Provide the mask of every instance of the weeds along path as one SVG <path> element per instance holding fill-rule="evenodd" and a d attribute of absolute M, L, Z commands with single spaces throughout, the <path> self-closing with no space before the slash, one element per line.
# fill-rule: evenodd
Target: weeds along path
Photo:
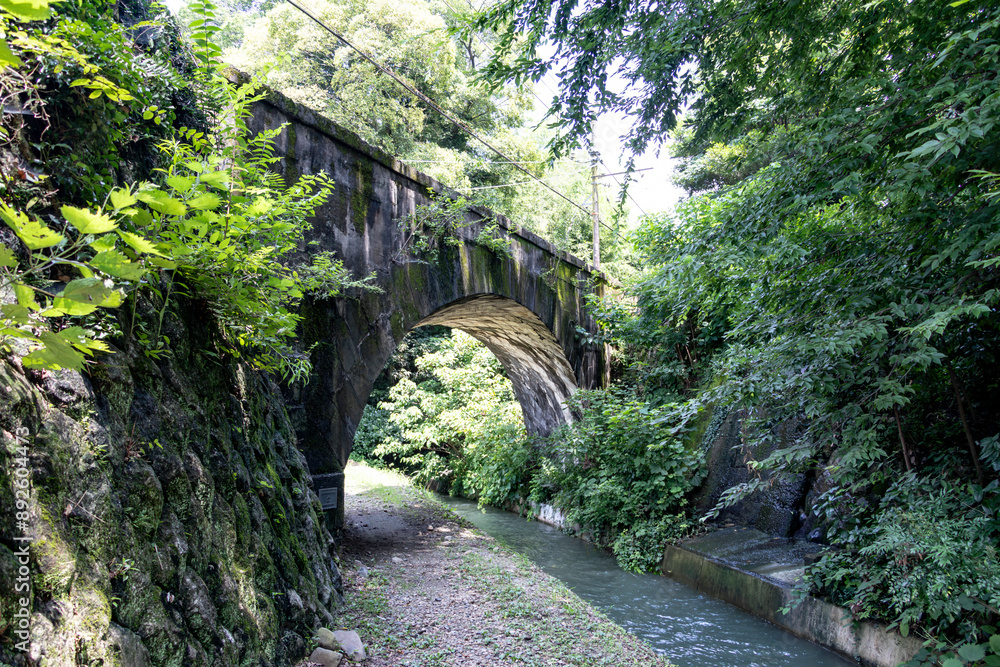
<path fill-rule="evenodd" d="M 346 603 L 338 620 L 342 627 L 357 630 L 368 647 L 368 667 L 429 667 L 441 665 L 460 667 L 523 665 L 547 666 L 564 665 L 668 666 L 668 662 L 640 640 L 621 629 L 529 561 L 457 518 L 428 492 L 413 487 L 404 477 L 352 463 L 347 470 L 347 521 L 343 559 Z"/>

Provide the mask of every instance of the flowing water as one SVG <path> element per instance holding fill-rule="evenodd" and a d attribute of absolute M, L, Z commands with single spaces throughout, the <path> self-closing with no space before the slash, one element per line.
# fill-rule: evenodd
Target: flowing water
<path fill-rule="evenodd" d="M 579 539 L 565 535 L 557 529 L 538 522 L 530 522 L 514 514 L 490 508 L 480 511 L 474 502 L 455 498 L 441 497 L 453 510 L 488 534 L 528 557 L 546 572 L 560 580 L 574 592 L 633 634 L 642 638 L 680 667 L 844 667 L 855 664 L 826 649 L 790 634 L 729 604 L 702 594 L 669 578 L 652 574 L 633 574 L 620 569 L 612 556 Z"/>

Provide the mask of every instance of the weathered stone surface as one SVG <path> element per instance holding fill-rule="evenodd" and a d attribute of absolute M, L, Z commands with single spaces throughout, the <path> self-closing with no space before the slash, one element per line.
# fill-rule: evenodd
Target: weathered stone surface
<path fill-rule="evenodd" d="M 41 385 L 44 391 L 53 403 L 63 408 L 72 408 L 93 400 L 94 394 L 90 382 L 77 371 L 66 369 L 60 369 L 53 371 L 47 371 L 43 374 Z"/>
<path fill-rule="evenodd" d="M 118 659 L 117 664 L 133 667 L 151 667 L 152 663 L 148 651 L 141 641 L 140 637 L 134 633 L 114 623 L 110 623 L 108 629 L 108 639 L 112 654 Z"/>
<path fill-rule="evenodd" d="M 357 662 L 362 661 L 367 658 L 364 646 L 357 632 L 344 630 L 331 631 L 327 628 L 320 628 L 315 632 L 315 637 L 320 647 L 333 651 L 338 651 L 339 656 L 342 652 L 350 661 Z"/>
<path fill-rule="evenodd" d="M 355 431 L 374 381 L 403 336 L 413 327 L 437 324 L 463 329 L 484 342 L 503 364 L 511 378 L 529 432 L 546 433 L 570 417 L 562 402 L 579 387 L 593 388 L 607 382 L 606 348 L 580 338 L 577 327 L 594 334 L 597 326 L 583 305 L 588 294 L 603 291 L 603 278 L 582 261 L 558 250 L 542 239 L 485 210 L 469 211 L 463 226 L 455 230 L 457 245 L 445 245 L 433 263 L 413 254 L 399 222 L 428 200 L 429 190 L 447 198 L 455 193 L 277 93 L 256 104 L 250 125 L 253 132 L 285 126 L 274 142 L 285 178 L 324 171 L 334 179 L 336 191 L 314 218 L 310 252 L 332 251 L 356 277 L 374 274 L 374 282 L 381 290 L 303 304 L 302 344 L 312 347 L 314 372 L 306 386 L 287 388 L 286 397 L 312 474 L 338 472 L 347 462 Z M 510 255 L 492 251 L 478 240 L 489 218 L 495 218 L 500 236 L 510 242 Z"/>
<path fill-rule="evenodd" d="M 337 667 L 341 664 L 343 656 L 341 653 L 324 648 L 317 648 L 309 655 L 309 662 L 318 664 L 324 667 Z"/>
<path fill-rule="evenodd" d="M 350 660 L 354 662 L 359 662 L 366 659 L 366 651 L 357 631 L 338 630 L 328 634 L 332 635 L 332 642 L 324 634 L 325 643 L 321 640 L 321 645 L 337 649 L 342 652 Z"/>
<path fill-rule="evenodd" d="M 771 485 L 722 510 L 719 515 L 719 522 L 731 521 L 742 526 L 752 527 L 774 536 L 791 536 L 802 529 L 809 515 L 802 512 L 811 481 L 807 474 L 786 475 L 775 481 L 771 479 L 772 473 L 753 471 L 747 465 L 748 460 L 763 460 L 781 443 L 791 425 L 783 424 L 773 428 L 773 436 L 766 447 L 750 448 L 743 444 L 742 425 L 739 413 L 726 416 L 713 440 L 702 443 L 707 449 L 706 465 L 708 475 L 695 497 L 696 513 L 703 514 L 715 507 L 727 489 L 762 475 L 765 481 L 772 481 Z"/>
<path fill-rule="evenodd" d="M 116 352 L 87 367 L 87 377 L 24 372 L 15 358 L 0 362 L 0 507 L 14 507 L 15 434 L 26 433 L 32 489 L 28 509 L 33 591 L 29 657 L 48 665 L 96 664 L 164 667 L 170 665 L 291 665 L 305 657 L 305 637 L 317 623 L 333 621 L 328 607 L 340 599 L 340 575 L 302 456 L 294 451 L 295 433 L 284 411 L 282 394 L 270 379 L 235 363 L 206 362 L 197 350 L 212 346 L 211 326 L 180 298 L 165 317 L 174 347 L 170 356 L 152 362 L 127 336 L 115 339 Z M 5 619 L 17 605 L 17 593 L 6 585 L 17 564 L 10 547 L 22 533 L 13 511 L 0 515 L 0 613 Z M 0 664 L 23 665 L 26 657 L 8 642 L 0 642 Z M 158 317 L 159 311 L 140 297 L 136 317 Z"/>

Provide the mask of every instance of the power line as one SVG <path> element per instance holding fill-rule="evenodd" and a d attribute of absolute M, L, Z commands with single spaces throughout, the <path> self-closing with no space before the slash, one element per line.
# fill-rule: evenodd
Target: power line
<path fill-rule="evenodd" d="M 420 99 L 457 127 L 464 131 L 515 167 L 575 207 L 588 214 L 587 210 L 547 184 L 481 137 L 460 120 L 451 115 L 430 98 L 409 84 L 393 71 L 382 65 L 364 51 L 352 43 L 293 0 L 285 1 L 311 19 L 321 27 L 360 55 L 374 66 L 377 70 L 393 79 L 402 87 Z"/>
<path fill-rule="evenodd" d="M 534 182 L 542 182 L 555 180 L 572 176 L 581 173 L 587 170 L 581 170 L 544 179 L 538 179 L 494 185 L 465 188 L 470 191 L 474 191 L 500 188 L 533 183 Z"/>
<path fill-rule="evenodd" d="M 638 203 L 632 196 L 630 192 L 626 189 L 626 194 L 643 216 L 647 215 L 640 205 Z M 619 186 L 619 189 L 623 187 L 616 174 L 612 173 L 607 174 L 607 176 L 611 176 Z M 610 167 L 601 159 L 601 162 L 610 173 Z"/>

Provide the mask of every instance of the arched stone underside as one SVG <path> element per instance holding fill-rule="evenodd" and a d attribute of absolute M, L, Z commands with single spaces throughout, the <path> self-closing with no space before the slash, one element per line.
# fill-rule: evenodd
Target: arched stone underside
<path fill-rule="evenodd" d="M 470 296 L 440 309 L 420 322 L 417 326 L 442 325 L 463 330 L 483 342 L 502 364 L 512 382 L 515 394 L 521 405 L 526 428 L 530 433 L 547 433 L 572 418 L 564 402 L 578 388 L 575 376 L 557 340 L 536 314 L 510 299 L 494 294 Z"/>
<path fill-rule="evenodd" d="M 485 210 L 470 211 L 435 258 L 423 256 L 413 250 L 410 233 L 400 223 L 430 196 L 454 196 L 447 188 L 278 94 L 257 103 L 248 124 L 253 132 L 285 126 L 274 142 L 286 180 L 325 170 L 335 181 L 335 193 L 317 212 L 308 245 L 303 245 L 301 262 L 316 251 L 332 251 L 356 277 L 372 275 L 379 291 L 357 291 L 337 299 L 305 300 L 300 341 L 310 352 L 314 370 L 307 384 L 285 388 L 289 408 L 298 432 L 299 444 L 314 475 L 341 472 L 349 456 L 355 432 L 373 384 L 403 336 L 417 325 L 442 324 L 463 329 L 486 343 L 507 369 L 524 412 L 527 427 L 534 433 L 546 433 L 570 417 L 561 402 L 577 388 L 603 387 L 608 379 L 606 348 L 578 335 L 578 327 L 593 335 L 598 327 L 584 306 L 588 294 L 604 292 L 604 279 L 583 261 L 561 252 L 542 239 Z M 490 218 L 496 221 L 496 235 L 510 242 L 509 253 L 492 250 L 480 240 Z"/>

